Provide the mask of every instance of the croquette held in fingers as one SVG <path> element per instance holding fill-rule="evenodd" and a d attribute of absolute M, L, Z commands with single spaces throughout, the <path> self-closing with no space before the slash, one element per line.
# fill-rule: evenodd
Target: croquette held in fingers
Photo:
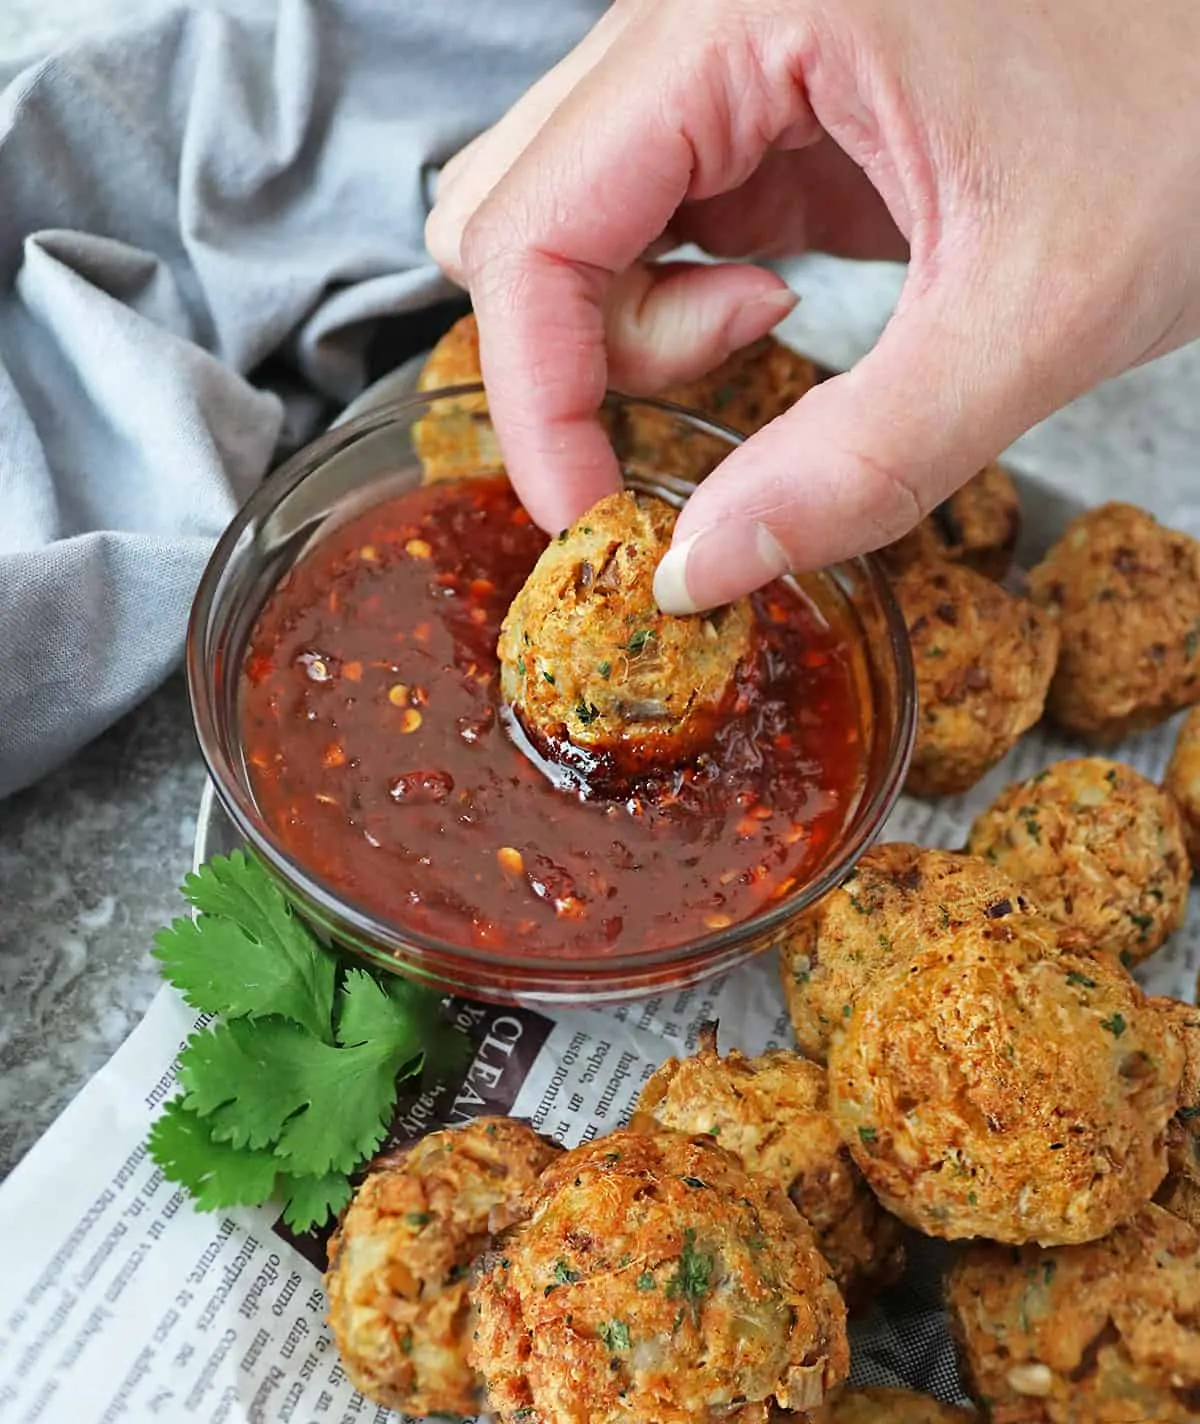
<path fill-rule="evenodd" d="M 594 760 L 602 770 L 621 774 L 673 765 L 704 750 L 721 720 L 736 708 L 743 679 L 752 673 L 757 647 L 754 613 L 747 599 L 702 615 L 676 617 L 660 613 L 653 594 L 654 570 L 670 545 L 677 511 L 656 497 L 624 490 L 603 500 L 549 545 L 510 607 L 499 642 L 502 693 L 533 740 L 554 756 L 565 741 Z"/>

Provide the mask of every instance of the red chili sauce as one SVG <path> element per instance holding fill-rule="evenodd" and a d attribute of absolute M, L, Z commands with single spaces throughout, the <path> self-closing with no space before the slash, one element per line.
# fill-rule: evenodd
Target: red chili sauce
<path fill-rule="evenodd" d="M 514 742 L 499 696 L 496 645 L 502 619 L 546 543 L 502 477 L 431 484 L 377 505 L 320 540 L 276 587 L 258 619 L 246 657 L 240 703 L 241 729 L 253 792 L 265 820 L 296 861 L 346 899 L 398 926 L 463 946 L 576 955 L 664 948 L 743 921 L 804 879 L 824 857 L 854 804 L 863 777 L 862 713 L 846 639 L 798 589 L 776 583 L 753 600 L 765 640 L 764 675 L 745 712 L 719 729 L 711 752 L 694 765 L 640 778 L 616 799 L 557 786 Z"/>

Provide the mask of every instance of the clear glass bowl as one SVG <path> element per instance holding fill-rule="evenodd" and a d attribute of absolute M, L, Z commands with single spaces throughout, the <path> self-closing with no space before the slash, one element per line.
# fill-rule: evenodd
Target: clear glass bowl
<path fill-rule="evenodd" d="M 240 739 L 237 701 L 244 649 L 263 603 L 292 565 L 330 529 L 364 508 L 417 485 L 429 461 L 466 473 L 497 459 L 482 387 L 447 389 L 401 400 L 342 424 L 303 450 L 264 481 L 222 537 L 199 585 L 190 622 L 186 661 L 191 702 L 199 743 L 219 800 L 235 826 L 317 928 L 372 965 L 475 998 L 558 1007 L 620 1002 L 687 985 L 722 972 L 777 943 L 797 914 L 841 881 L 881 827 L 902 786 L 914 734 L 916 693 L 905 626 L 876 560 L 862 557 L 798 580 L 828 616 L 842 619 L 853 649 L 864 721 L 865 779 L 840 835 L 806 883 L 742 923 L 660 950 L 606 954 L 589 963 L 542 954 L 512 955 L 437 940 L 361 909 L 296 861 L 268 827 L 255 804 Z M 668 403 L 609 396 L 603 416 L 628 483 L 681 504 L 700 477 L 741 441 L 738 435 Z"/>

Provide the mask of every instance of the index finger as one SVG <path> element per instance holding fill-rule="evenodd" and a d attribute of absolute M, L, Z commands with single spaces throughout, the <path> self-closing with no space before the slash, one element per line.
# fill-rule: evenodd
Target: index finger
<path fill-rule="evenodd" d="M 603 302 L 615 275 L 627 268 L 660 236 L 683 199 L 733 187 L 757 166 L 772 129 L 780 131 L 807 109 L 802 98 L 784 105 L 741 73 L 735 108 L 725 54 L 703 36 L 690 55 L 655 44 L 655 35 L 640 27 L 633 43 L 627 31 L 571 93 L 479 208 L 464 232 L 462 258 L 479 322 L 483 373 L 488 387 L 492 418 L 514 485 L 537 522 L 552 532 L 565 527 L 620 482 L 615 457 L 595 418 L 607 381 Z M 664 38 L 664 26 L 647 24 Z"/>

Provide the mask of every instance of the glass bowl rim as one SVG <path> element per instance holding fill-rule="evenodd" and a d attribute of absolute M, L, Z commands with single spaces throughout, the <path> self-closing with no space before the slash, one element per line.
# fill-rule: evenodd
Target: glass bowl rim
<path fill-rule="evenodd" d="M 408 394 L 332 426 L 268 473 L 237 512 L 215 545 L 198 584 L 188 622 L 185 657 L 187 691 L 197 739 L 215 794 L 238 832 L 272 871 L 328 924 L 347 926 L 353 935 L 353 951 L 394 972 L 405 972 L 407 955 L 510 972 L 519 980 L 525 970 L 531 978 L 554 971 L 607 979 L 630 973 L 729 958 L 743 943 L 781 932 L 802 910 L 835 888 L 878 832 L 901 791 L 911 756 L 916 727 L 916 682 L 906 624 L 879 559 L 873 554 L 854 556 L 819 571 L 830 576 L 839 568 L 853 568 L 861 575 L 883 618 L 884 643 L 892 655 L 897 707 L 884 774 L 853 811 L 846 836 L 820 874 L 798 886 L 784 898 L 727 927 L 652 950 L 636 950 L 584 959 L 544 952 L 532 956 L 456 943 L 378 919 L 317 879 L 282 846 L 261 817 L 245 777 L 239 775 L 225 749 L 226 740 L 216 708 L 215 680 L 207 659 L 208 631 L 222 579 L 245 530 L 265 518 L 322 465 L 366 437 L 439 402 L 487 394 L 482 383 L 467 383 Z M 736 431 L 673 402 L 609 390 L 604 405 L 639 406 L 664 413 L 734 448 L 746 439 Z M 657 474 L 644 480 L 676 494 L 695 489 L 689 482 Z"/>

